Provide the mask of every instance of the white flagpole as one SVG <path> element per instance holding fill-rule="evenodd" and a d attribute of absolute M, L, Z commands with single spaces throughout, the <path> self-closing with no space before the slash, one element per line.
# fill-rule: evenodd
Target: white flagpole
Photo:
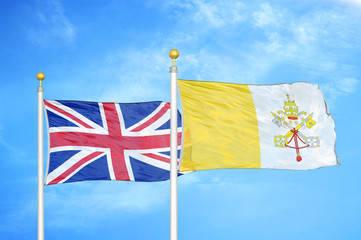
<path fill-rule="evenodd" d="M 40 81 L 40 85 L 37 89 L 38 101 L 38 240 L 44 240 L 44 181 L 44 154 L 43 147 L 44 143 L 43 134 L 43 94 L 44 90 L 41 84 L 45 77 L 44 73 L 39 72 L 36 77 Z"/>
<path fill-rule="evenodd" d="M 177 198 L 177 179 L 178 175 L 177 164 L 177 118 L 177 74 L 178 70 L 175 64 L 175 59 L 180 55 L 176 49 L 172 49 L 169 53 L 169 55 L 173 60 L 173 66 L 170 67 L 171 95 L 170 106 L 170 129 L 171 133 L 170 140 L 170 240 L 177 240 L 178 236 L 178 229 Z"/>

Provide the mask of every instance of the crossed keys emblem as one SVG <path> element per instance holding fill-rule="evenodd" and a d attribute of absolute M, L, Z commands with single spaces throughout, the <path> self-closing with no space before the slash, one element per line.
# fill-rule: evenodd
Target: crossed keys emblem
<path fill-rule="evenodd" d="M 307 148 L 315 148 L 320 147 L 320 139 L 316 136 L 306 136 L 300 131 L 306 128 L 310 129 L 317 123 L 312 119 L 313 113 L 309 114 L 303 111 L 299 112 L 295 100 L 291 100 L 289 95 L 287 94 L 287 98 L 284 102 L 283 111 L 279 110 L 275 113 L 271 112 L 274 118 L 272 121 L 276 126 L 285 128 L 289 130 L 285 135 L 278 135 L 274 137 L 275 146 L 281 148 L 286 148 L 284 147 L 295 149 L 297 155 L 296 160 L 299 162 L 303 160 L 300 153 L 300 149 Z"/>

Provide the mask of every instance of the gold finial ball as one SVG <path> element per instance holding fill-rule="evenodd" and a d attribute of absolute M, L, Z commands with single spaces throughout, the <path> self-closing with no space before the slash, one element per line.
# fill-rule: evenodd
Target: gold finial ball
<path fill-rule="evenodd" d="M 44 80 L 45 78 L 45 74 L 41 72 L 39 72 L 36 76 L 36 78 L 40 81 Z"/>
<path fill-rule="evenodd" d="M 170 58 L 174 59 L 174 61 L 177 57 L 178 59 L 179 54 L 178 50 L 174 49 L 173 49 L 171 50 L 170 50 L 169 54 Z"/>

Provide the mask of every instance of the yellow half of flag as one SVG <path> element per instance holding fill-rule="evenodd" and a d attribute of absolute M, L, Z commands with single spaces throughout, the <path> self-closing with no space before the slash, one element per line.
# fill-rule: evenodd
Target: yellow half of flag
<path fill-rule="evenodd" d="M 182 104 L 185 136 L 184 141 L 182 162 L 180 171 L 187 171 L 226 168 L 261 168 L 261 161 L 258 125 L 256 111 L 248 85 L 221 83 L 213 83 L 197 81 L 178 80 L 178 84 L 182 100 Z"/>

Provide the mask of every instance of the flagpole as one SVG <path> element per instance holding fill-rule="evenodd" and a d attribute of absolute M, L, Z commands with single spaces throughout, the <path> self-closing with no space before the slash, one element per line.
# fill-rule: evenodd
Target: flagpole
<path fill-rule="evenodd" d="M 46 77 L 41 71 L 36 76 L 40 83 L 40 85 L 37 89 L 38 103 L 38 240 L 44 240 L 44 181 L 44 165 L 43 132 L 43 94 L 44 90 L 42 86 L 41 87 L 42 81 Z"/>
<path fill-rule="evenodd" d="M 170 118 L 170 128 L 171 132 L 170 141 L 170 240 L 177 240 L 178 236 L 178 227 L 177 196 L 177 179 L 178 175 L 177 164 L 177 118 L 177 76 L 178 70 L 175 64 L 175 59 L 179 56 L 179 52 L 175 49 L 173 49 L 169 52 L 169 56 L 173 59 L 173 66 L 170 67 L 170 73 L 171 89 L 170 93 L 171 97 L 170 104 L 171 105 L 170 110 L 171 115 Z"/>

